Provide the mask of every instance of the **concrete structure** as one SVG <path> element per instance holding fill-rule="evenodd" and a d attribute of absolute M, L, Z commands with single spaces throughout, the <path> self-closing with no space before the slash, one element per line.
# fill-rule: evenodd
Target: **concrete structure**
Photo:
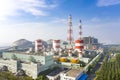
<path fill-rule="evenodd" d="M 42 41 L 43 40 L 39 39 L 35 41 L 35 51 L 36 53 L 41 50 L 42 50 Z"/>
<path fill-rule="evenodd" d="M 76 80 L 78 76 L 80 76 L 82 73 L 82 68 L 80 69 L 71 69 L 67 71 L 60 73 L 60 80 Z"/>
<path fill-rule="evenodd" d="M 68 48 L 68 53 L 69 57 L 72 57 L 72 48 L 70 48 L 69 50 Z"/>
<path fill-rule="evenodd" d="M 53 67 L 54 61 L 53 63 L 54 59 L 53 61 L 53 56 L 51 55 L 47 56 L 33 55 L 24 54 L 20 53 L 6 52 L 4 54 L 3 52 L 3 57 L 4 58 L 0 59 L 0 65 L 1 67 L 5 65 L 6 66 L 7 66 L 10 71 L 14 73 L 16 73 L 18 70 L 23 69 L 26 73 L 28 76 L 32 76 L 34 80 L 35 79 L 37 78 L 39 73 L 52 67 Z M 13 56 L 13 54 L 15 58 L 16 56 L 16 60 L 12 60 L 14 59 Z M 30 62 L 34 60 L 36 62 Z"/>
<path fill-rule="evenodd" d="M 61 69 L 57 69 L 55 70 L 49 74 L 47 76 L 49 80 L 60 80 L 60 73 L 64 70 Z"/>
<path fill-rule="evenodd" d="M 89 58 L 81 57 L 83 58 L 79 58 L 79 60 L 85 62 L 87 64 L 90 60 L 90 58 Z"/>
<path fill-rule="evenodd" d="M 82 51 L 84 47 L 83 44 L 83 40 L 76 40 L 75 43 L 75 50 L 79 52 L 79 57 L 82 57 Z"/>
<path fill-rule="evenodd" d="M 82 24 L 80 19 L 79 30 L 79 35 L 77 36 L 79 36 L 77 40 L 75 40 L 75 49 L 79 54 L 78 53 L 79 57 L 82 57 L 82 51 L 84 47 L 83 43 L 84 43 L 83 39 L 82 38 Z"/>
<path fill-rule="evenodd" d="M 93 37 L 89 37 L 91 36 L 87 37 L 83 37 L 84 44 L 84 48 L 85 50 L 88 49 L 94 50 L 99 48 L 100 44 L 98 43 L 98 39 Z"/>
<path fill-rule="evenodd" d="M 60 47 L 60 40 L 53 40 L 53 47 L 54 51 L 59 51 Z"/>
<path fill-rule="evenodd" d="M 61 62 L 62 67 L 67 68 L 76 68 L 74 69 L 79 68 L 80 68 L 80 64 L 73 63 L 67 62 Z"/>
<path fill-rule="evenodd" d="M 9 71 L 14 72 L 12 73 L 16 73 L 18 69 L 17 64 L 19 64 L 19 62 L 14 60 L 8 60 L 0 59 L 0 65 L 1 69 L 3 66 L 7 66 Z"/>
<path fill-rule="evenodd" d="M 82 70 L 83 72 L 82 68 L 80 69 L 81 68 L 77 69 L 73 69 L 65 70 L 58 69 L 54 71 L 47 75 L 47 76 L 49 79 L 50 80 L 76 80 L 80 77 L 81 77 L 83 73 Z"/>

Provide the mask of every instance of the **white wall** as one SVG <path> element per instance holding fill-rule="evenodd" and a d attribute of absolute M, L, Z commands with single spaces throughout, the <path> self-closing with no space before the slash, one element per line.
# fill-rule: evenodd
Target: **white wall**
<path fill-rule="evenodd" d="M 0 67 L 4 66 L 4 65 L 8 67 L 8 71 L 9 70 L 14 73 L 18 72 L 17 71 L 17 61 L 13 60 L 6 60 L 0 59 Z"/>

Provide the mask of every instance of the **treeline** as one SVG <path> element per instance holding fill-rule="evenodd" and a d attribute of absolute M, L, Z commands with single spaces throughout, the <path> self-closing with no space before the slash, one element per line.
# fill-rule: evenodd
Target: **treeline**
<path fill-rule="evenodd" d="M 0 73 L 0 80 L 33 80 L 32 77 L 24 76 L 14 76 L 14 74 L 8 71 L 3 71 L 1 72 Z"/>
<path fill-rule="evenodd" d="M 118 54 L 115 56 L 115 60 L 111 62 L 109 59 L 110 59 L 110 55 L 107 55 L 104 59 L 102 66 L 100 68 L 96 73 L 96 78 L 95 76 L 94 80 L 120 80 L 120 54 Z"/>
<path fill-rule="evenodd" d="M 105 49 L 108 49 L 108 51 L 114 53 L 112 52 L 116 53 L 120 53 L 120 45 L 108 45 L 110 46 L 105 46 Z"/>

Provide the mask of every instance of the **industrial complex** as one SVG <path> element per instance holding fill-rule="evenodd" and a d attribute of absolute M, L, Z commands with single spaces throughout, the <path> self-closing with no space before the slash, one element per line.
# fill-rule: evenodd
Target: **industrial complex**
<path fill-rule="evenodd" d="M 68 19 L 68 31 L 67 41 L 57 40 L 59 39 L 54 40 L 50 40 L 52 41 L 46 46 L 43 46 L 43 41 L 42 39 L 38 39 L 34 41 L 34 47 L 29 47 L 28 49 L 22 50 L 17 49 L 17 46 L 6 51 L 2 53 L 0 60 L 0 68 L 4 67 L 2 66 L 7 66 L 8 70 L 15 74 L 16 74 L 20 71 L 18 70 L 24 70 L 28 76 L 30 76 L 34 79 L 36 79 L 42 71 L 44 71 L 48 69 L 51 69 L 55 67 L 59 67 L 60 68 L 52 72 L 45 76 L 51 80 L 85 80 L 87 77 L 86 70 L 87 72 L 88 65 L 92 64 L 97 57 L 103 52 L 102 46 L 103 45 L 98 42 L 98 39 L 90 36 L 88 37 L 83 37 L 82 34 L 82 23 L 81 19 L 79 22 L 78 31 L 78 38 L 74 40 L 73 38 L 72 21 L 72 16 L 70 15 Z"/>

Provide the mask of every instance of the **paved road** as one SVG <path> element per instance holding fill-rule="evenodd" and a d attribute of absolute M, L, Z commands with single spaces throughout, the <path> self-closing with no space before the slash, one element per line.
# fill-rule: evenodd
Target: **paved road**
<path fill-rule="evenodd" d="M 88 76 L 87 80 L 93 80 L 95 76 L 95 71 L 97 71 L 99 69 L 104 58 L 104 56 L 103 54 L 96 66 L 93 70 L 93 72 L 89 75 Z"/>

